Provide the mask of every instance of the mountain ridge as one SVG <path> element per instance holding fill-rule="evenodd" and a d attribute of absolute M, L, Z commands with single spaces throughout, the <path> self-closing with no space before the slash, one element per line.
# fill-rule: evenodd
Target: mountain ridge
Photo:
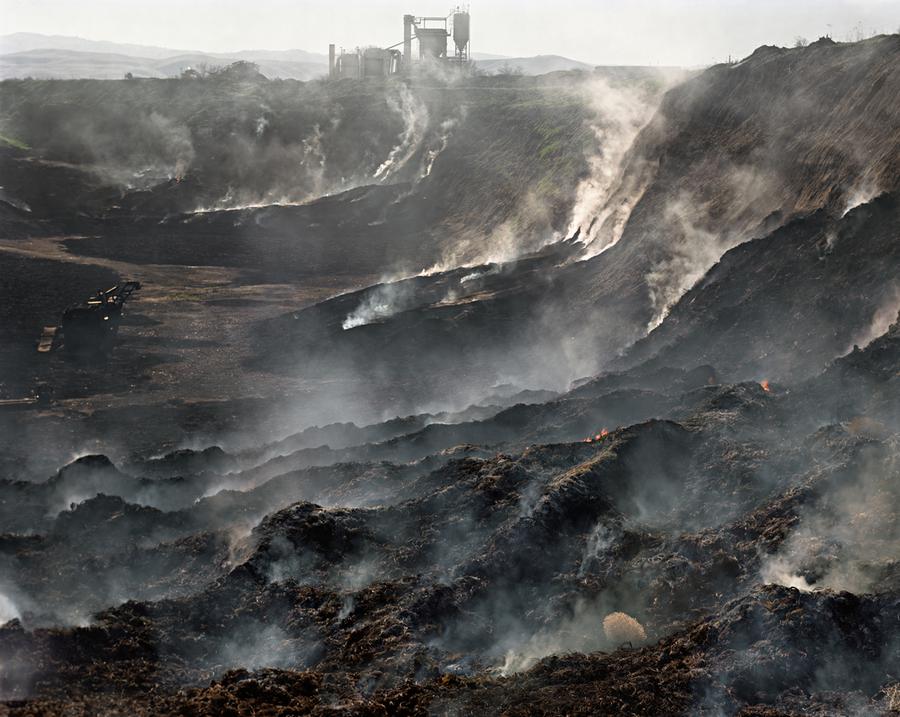
<path fill-rule="evenodd" d="M 40 79 L 118 79 L 129 73 L 136 76 L 157 78 L 178 76 L 182 70 L 201 65 L 215 66 L 240 61 L 250 61 L 259 65 L 262 73 L 270 78 L 310 80 L 327 74 L 327 55 L 298 49 L 273 50 L 253 49 L 219 52 L 171 48 L 89 39 L 73 36 L 19 32 L 0 36 L 0 79 L 32 77 Z M 550 72 L 576 69 L 591 70 L 593 65 L 557 55 L 542 55 L 512 58 L 488 53 L 473 53 L 475 66 L 484 72 L 493 73 L 509 68 L 526 75 L 538 75 Z"/>

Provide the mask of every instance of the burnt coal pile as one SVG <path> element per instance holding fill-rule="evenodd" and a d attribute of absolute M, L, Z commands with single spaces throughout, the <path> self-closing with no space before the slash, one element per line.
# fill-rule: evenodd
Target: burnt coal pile
<path fill-rule="evenodd" d="M 16 154 L 18 186 L 30 209 L 4 204 L 0 258 L 21 269 L 10 284 L 24 292 L 28 264 L 69 277 L 138 275 L 143 286 L 110 360 L 96 371 L 47 359 L 39 375 L 69 387 L 42 407 L 15 407 L 18 433 L 0 452 L 0 709 L 15 716 L 88 714 L 181 715 L 879 715 L 900 711 L 900 166 L 900 111 L 885 99 L 900 78 L 900 38 L 893 34 L 861 42 L 760 49 L 738 64 L 710 67 L 665 90 L 645 73 L 622 75 L 640 90 L 632 96 L 603 72 L 540 78 L 471 78 L 472 86 L 337 82 L 287 88 L 255 77 L 249 86 L 170 85 L 182 119 L 146 116 L 139 157 L 104 148 L 114 166 L 144 166 L 143 182 L 127 188 L 104 167 L 114 201 L 90 183 L 68 197 L 84 210 L 42 201 L 32 179 L 50 159 Z M 355 145 L 344 145 L 339 126 L 365 107 L 387 109 L 391 118 Z M 237 90 L 241 115 L 218 166 L 206 145 L 222 129 L 211 119 Z M 44 92 L 94 96 L 103 86 L 3 88 L 19 102 L 16 118 Z M 47 296 L 3 326 L 11 338 L 26 335 L 56 304 Z M 116 372 L 124 358 L 149 346 L 168 353 L 139 376 Z M 288 163 L 277 162 L 265 188 L 261 162 L 281 149 L 305 163 L 290 195 Z M 89 145 L 78 144 L 61 171 L 100 176 Z M 14 376 L 22 393 L 33 380 L 21 347 Z M 507 186 L 506 170 L 519 172 L 544 193 Z M 141 101 L 152 107 L 164 90 L 152 80 Z M 288 88 L 321 103 L 299 111 Z M 522 132 L 507 143 L 498 112 Z M 464 199 L 464 222 L 449 211 L 453 196 Z M 368 236 L 372 242 L 342 263 L 345 251 Z"/>
<path fill-rule="evenodd" d="M 6 535 L 3 548 L 6 597 L 17 612 L 3 630 L 6 695 L 39 697 L 40 709 L 59 710 L 69 701 L 155 713 L 188 710 L 285 708 L 331 711 L 341 704 L 367 715 L 402 709 L 491 713 L 515 704 L 525 714 L 536 690 L 543 709 L 579 712 L 596 708 L 670 712 L 769 705 L 770 710 L 884 708 L 896 679 L 900 561 L 896 553 L 897 423 L 884 409 L 897 406 L 897 386 L 886 397 L 864 390 L 855 409 L 865 414 L 808 431 L 808 396 L 834 385 L 833 374 L 854 371 L 880 382 L 878 362 L 898 359 L 895 325 L 891 334 L 793 390 L 749 384 L 703 386 L 659 402 L 657 411 L 679 418 L 642 421 L 587 441 L 577 420 L 583 399 L 560 397 L 552 410 L 532 405 L 532 434 L 558 437 L 560 417 L 572 419 L 571 440 L 520 446 L 508 439 L 495 446 L 434 453 L 428 460 L 336 463 L 326 468 L 287 468 L 306 448 L 287 455 L 279 469 L 255 466 L 169 478 L 128 478 L 103 458 L 80 459 L 47 484 L 3 485 L 6 509 L 30 502 L 45 525 L 38 533 Z M 406 458 L 415 432 L 358 450 Z M 259 455 L 210 460 L 210 469 L 260 461 Z"/>
<path fill-rule="evenodd" d="M 443 271 L 350 293 L 259 325 L 262 346 L 276 336 L 295 345 L 291 353 L 259 352 L 247 365 L 292 376 L 300 366 L 321 376 L 371 367 L 372 383 L 405 383 L 405 392 L 427 402 L 459 384 L 461 374 L 487 388 L 512 376 L 561 389 L 573 378 L 636 365 L 661 353 L 656 365 L 687 368 L 711 363 L 728 379 L 805 378 L 820 371 L 833 357 L 875 336 L 866 329 L 876 322 L 883 332 L 896 312 L 897 278 L 881 268 L 896 262 L 896 198 L 900 185 L 895 158 L 900 148 L 894 96 L 900 89 L 900 46 L 894 34 L 854 44 L 820 41 L 800 51 L 764 47 L 736 65 L 719 65 L 671 89 L 635 138 L 608 193 L 572 211 L 589 217 L 558 242 L 517 256 L 517 261 L 476 263 L 466 272 Z M 446 363 L 420 347 L 422 341 L 455 357 Z M 690 331 L 688 313 L 699 317 L 696 341 L 681 341 Z M 717 332 L 713 345 L 705 346 L 706 329 Z"/>

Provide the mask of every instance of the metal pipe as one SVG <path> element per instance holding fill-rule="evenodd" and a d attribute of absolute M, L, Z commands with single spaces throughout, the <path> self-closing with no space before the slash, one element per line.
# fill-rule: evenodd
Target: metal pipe
<path fill-rule="evenodd" d="M 412 61 L 412 52 L 411 48 L 412 38 L 412 29 L 415 19 L 413 15 L 406 14 L 404 18 L 403 61 L 404 66 L 407 70 L 411 69 Z"/>

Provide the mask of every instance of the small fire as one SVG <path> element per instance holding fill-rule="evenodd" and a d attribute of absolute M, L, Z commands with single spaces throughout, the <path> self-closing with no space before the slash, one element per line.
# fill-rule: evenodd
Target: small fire
<path fill-rule="evenodd" d="M 771 391 L 770 387 L 770 383 L 768 379 L 763 379 L 760 383 L 761 388 L 766 392 L 770 392 Z"/>
<path fill-rule="evenodd" d="M 599 441 L 609 435 L 609 429 L 604 428 L 595 435 L 585 438 L 582 442 L 589 443 Z"/>

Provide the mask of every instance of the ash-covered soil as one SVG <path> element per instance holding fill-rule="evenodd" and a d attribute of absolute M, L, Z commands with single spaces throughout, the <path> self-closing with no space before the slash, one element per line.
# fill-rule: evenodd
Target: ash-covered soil
<path fill-rule="evenodd" d="M 3 627 L 4 693 L 10 698 L 40 695 L 39 701 L 9 702 L 11 712 L 126 709 L 148 714 L 259 710 L 371 714 L 412 713 L 681 713 L 688 710 L 783 714 L 801 709 L 827 715 L 886 708 L 898 677 L 900 564 L 897 547 L 897 374 L 882 369 L 900 360 L 900 323 L 885 336 L 802 386 L 709 383 L 709 372 L 697 387 L 672 381 L 673 392 L 623 398 L 614 376 L 588 396 L 576 390 L 548 404 L 519 405 L 488 420 L 430 427 L 384 427 L 380 436 L 346 427 L 330 429 L 337 449 L 311 448 L 315 435 L 247 453 L 187 452 L 118 467 L 102 456 L 82 457 L 45 483 L 2 483 L 4 581 L 20 617 Z M 458 444 L 473 426 L 495 439 L 484 445 Z M 833 391 L 840 375 L 842 404 L 827 407 L 819 394 Z M 641 623 L 603 623 L 622 611 Z M 614 430 L 585 442 L 602 420 Z"/>
<path fill-rule="evenodd" d="M 678 78 L 643 70 L 383 84 L 199 80 L 0 84 L 0 136 L 18 139 L 0 152 L 0 437 L 0 711 L 14 715 L 810 715 L 884 715 L 900 710 L 900 192 L 897 35 L 850 44 L 822 40 L 804 49 L 761 48 L 743 61 Z M 68 305 L 124 278 L 141 281 L 112 348 L 91 358 L 35 350 L 40 333 Z"/>

